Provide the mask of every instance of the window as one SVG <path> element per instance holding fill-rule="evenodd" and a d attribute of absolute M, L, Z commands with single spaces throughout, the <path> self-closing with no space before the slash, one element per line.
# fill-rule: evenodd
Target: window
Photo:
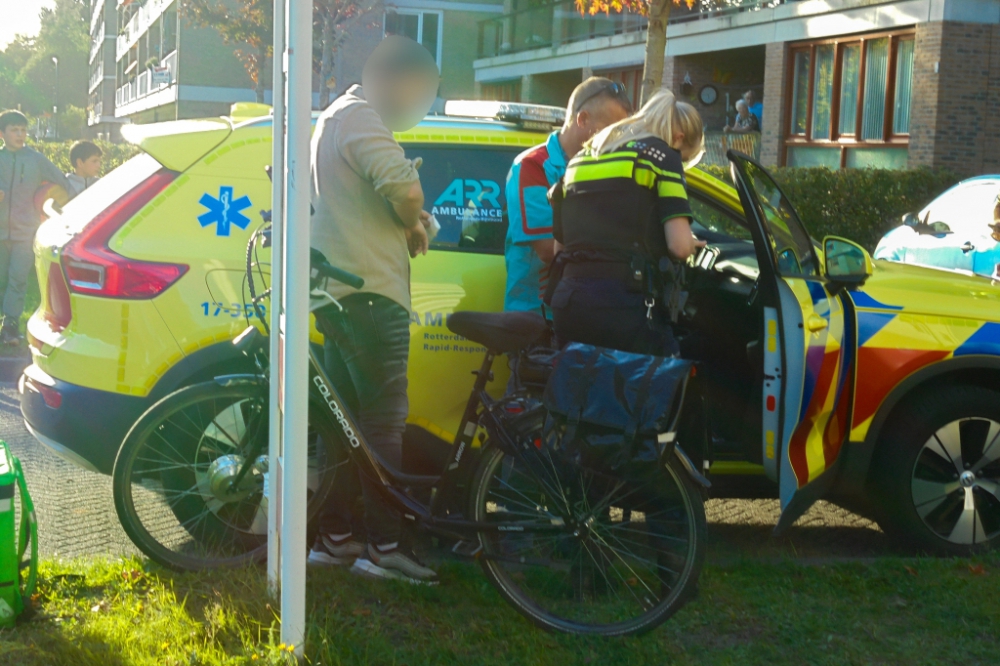
<path fill-rule="evenodd" d="M 632 107 L 637 110 L 640 106 L 642 81 L 642 68 L 632 68 L 630 69 L 596 72 L 596 75 L 605 77 L 611 80 L 624 85 Z"/>
<path fill-rule="evenodd" d="M 762 169 L 752 162 L 743 162 L 741 167 L 749 180 L 750 193 L 764 217 L 765 231 L 772 247 L 777 264 L 778 271 L 781 276 L 815 276 L 819 274 L 815 252 L 812 241 L 794 210 L 772 178 Z"/>
<path fill-rule="evenodd" d="M 790 49 L 787 100 L 788 118 L 785 161 L 788 166 L 871 167 L 898 168 L 906 166 L 910 121 L 914 51 L 914 32 L 908 31 L 852 37 L 795 45 Z"/>
<path fill-rule="evenodd" d="M 483 83 L 481 87 L 481 99 L 490 100 L 512 102 L 521 102 L 521 79 L 510 81 L 487 83 Z"/>
<path fill-rule="evenodd" d="M 399 8 L 392 11 L 386 11 L 384 22 L 384 31 L 387 35 L 392 34 L 408 37 L 421 44 L 429 51 L 440 69 L 441 65 L 443 11 L 419 11 Z"/>
<path fill-rule="evenodd" d="M 433 249 L 462 250 L 484 253 L 503 253 L 507 227 L 506 203 L 504 188 L 507 174 L 521 147 L 447 147 L 416 145 L 404 145 L 407 157 L 424 159 L 420 174 L 425 197 L 425 208 L 435 216 L 442 228 L 432 244 Z"/>
<path fill-rule="evenodd" d="M 744 241 L 752 241 L 752 234 L 746 226 L 745 218 L 735 217 L 732 212 L 723 209 L 706 198 L 704 200 L 700 195 L 690 192 L 689 202 L 695 224 L 714 235 L 723 235 L 728 238 L 713 238 L 709 241 L 713 243 Z"/>

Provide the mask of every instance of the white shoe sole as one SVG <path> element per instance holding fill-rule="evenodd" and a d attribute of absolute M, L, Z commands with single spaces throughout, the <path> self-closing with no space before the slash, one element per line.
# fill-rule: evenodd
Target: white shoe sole
<path fill-rule="evenodd" d="M 343 558 L 337 557 L 322 551 L 310 550 L 307 560 L 308 565 L 327 566 L 343 566 L 350 565 L 355 561 L 355 557 Z"/>
<path fill-rule="evenodd" d="M 350 570 L 354 574 L 368 578 L 375 579 L 386 579 L 399 580 L 417 585 L 437 585 L 439 581 L 426 581 L 410 577 L 394 570 L 383 568 L 366 559 L 359 558 L 355 561 Z"/>

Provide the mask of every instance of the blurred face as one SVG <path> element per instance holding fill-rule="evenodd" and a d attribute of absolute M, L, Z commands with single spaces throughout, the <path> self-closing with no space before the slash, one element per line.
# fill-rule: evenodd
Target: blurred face
<path fill-rule="evenodd" d="M 17 151 L 25 146 L 27 135 L 27 126 L 17 125 L 9 125 L 5 131 L 0 132 L 0 138 L 3 138 L 5 146 L 8 150 Z"/>
<path fill-rule="evenodd" d="M 75 169 L 75 173 L 80 176 L 86 178 L 94 178 L 98 176 L 100 172 L 102 161 L 102 156 L 98 155 L 94 155 L 85 160 L 77 160 Z"/>
<path fill-rule="evenodd" d="M 392 76 L 374 76 L 363 83 L 366 96 L 377 111 L 389 130 L 398 132 L 410 129 L 422 120 L 430 110 L 436 98 L 439 79 L 433 73 Z"/>
<path fill-rule="evenodd" d="M 740 117 L 746 118 L 749 114 L 749 111 L 747 105 L 740 105 L 736 107 Z"/>

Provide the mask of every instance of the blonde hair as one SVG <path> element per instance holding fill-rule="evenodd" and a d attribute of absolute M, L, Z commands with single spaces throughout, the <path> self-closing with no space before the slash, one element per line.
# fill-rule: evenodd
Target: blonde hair
<path fill-rule="evenodd" d="M 634 115 L 609 126 L 593 137 L 588 146 L 591 152 L 598 155 L 614 151 L 630 141 L 647 136 L 659 137 L 676 150 L 686 149 L 693 153 L 701 152 L 704 146 L 703 122 L 699 113 L 692 105 L 682 101 L 678 101 L 673 93 L 665 89 L 660 89 Z M 684 137 L 682 145 L 673 146 L 673 138 L 675 131 L 683 133 Z"/>

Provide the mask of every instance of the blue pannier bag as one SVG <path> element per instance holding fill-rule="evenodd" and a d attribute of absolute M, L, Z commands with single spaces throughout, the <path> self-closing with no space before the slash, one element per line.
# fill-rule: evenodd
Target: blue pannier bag
<path fill-rule="evenodd" d="M 550 415 L 550 429 L 562 429 L 559 447 L 587 467 L 619 469 L 628 464 L 658 462 L 668 447 L 673 447 L 689 381 L 693 374 L 693 362 L 685 360 L 630 353 L 571 342 L 558 356 L 545 390 L 543 402 Z"/>

